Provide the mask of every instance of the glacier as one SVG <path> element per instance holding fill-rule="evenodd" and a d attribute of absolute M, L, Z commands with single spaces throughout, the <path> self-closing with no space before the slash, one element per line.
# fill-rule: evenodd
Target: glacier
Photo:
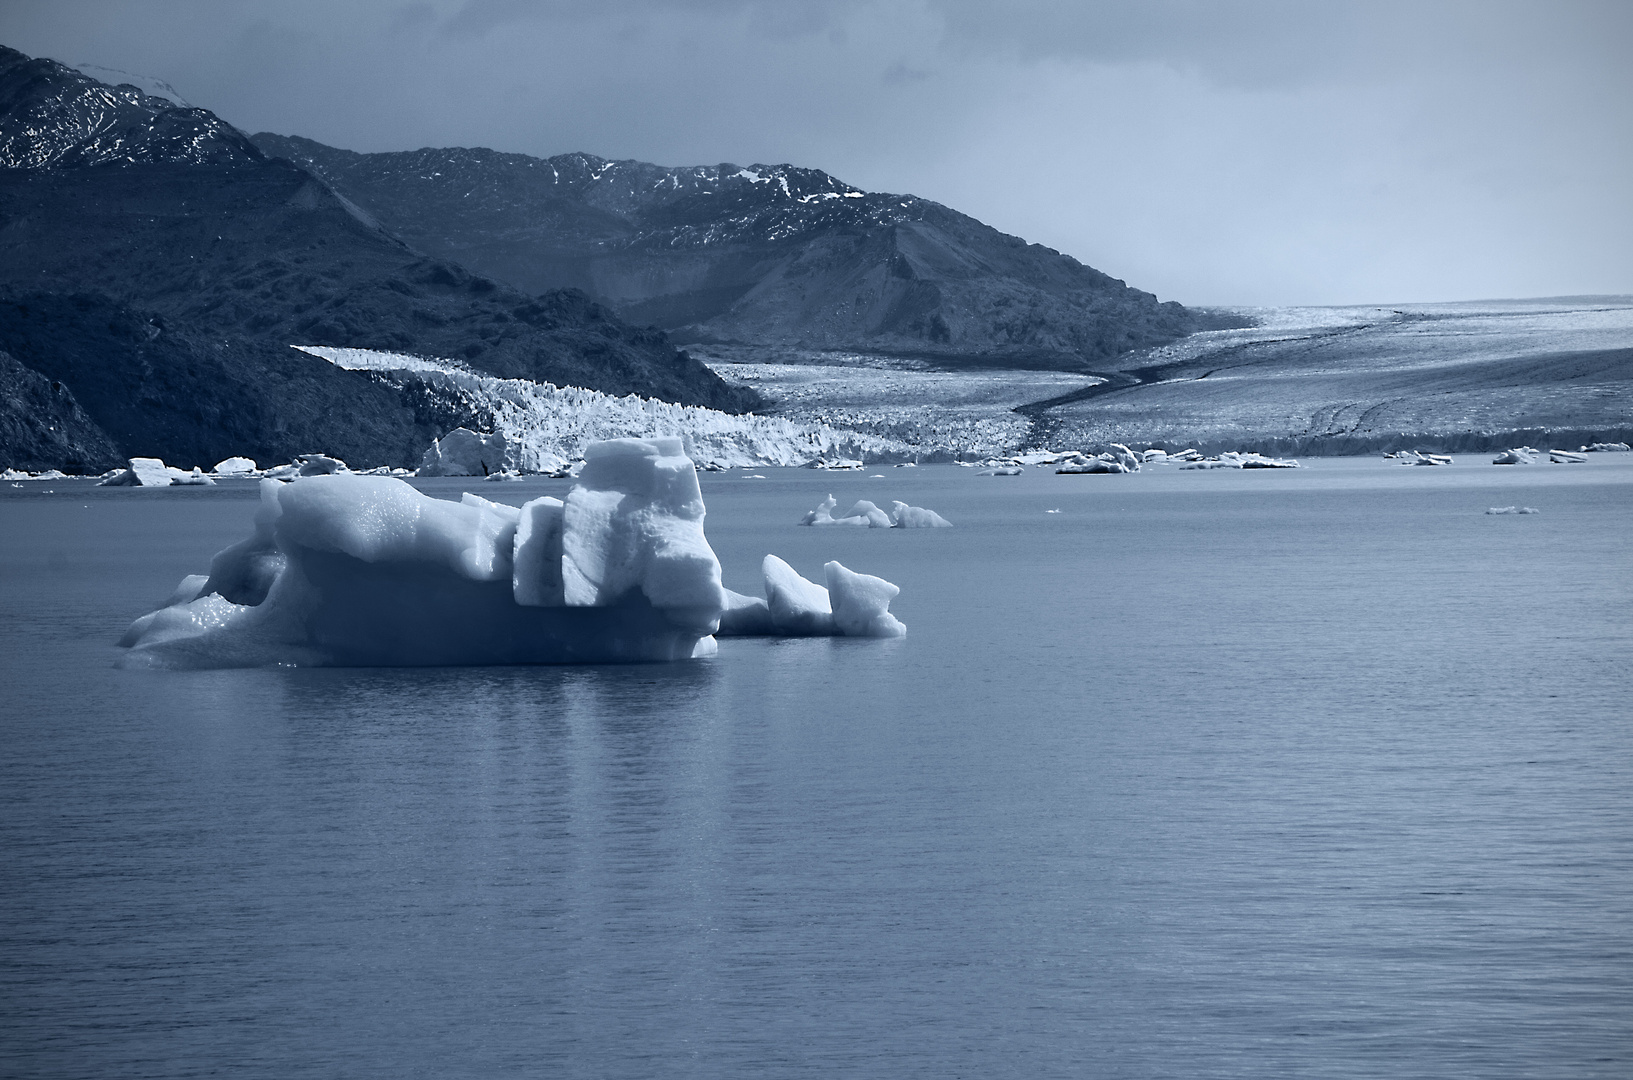
<path fill-rule="evenodd" d="M 488 439 L 502 438 L 501 467 L 527 472 L 562 473 L 594 442 L 617 438 L 680 435 L 688 458 L 707 469 L 755 466 L 796 466 L 823 459 L 894 461 L 915 458 L 915 448 L 897 439 L 838 429 L 825 424 L 749 414 L 739 416 L 698 406 L 686 406 L 630 395 L 619 397 L 590 390 L 521 379 L 502 379 L 478 373 L 457 361 L 370 350 L 299 345 L 304 352 L 351 370 L 368 371 L 396 386 L 417 383 L 460 402 L 468 412 L 490 419 Z M 437 469 L 449 451 L 442 444 L 427 451 L 427 464 Z M 472 447 L 455 449 L 456 467 L 471 471 Z M 484 461 L 498 443 L 487 444 L 473 455 Z"/>
<path fill-rule="evenodd" d="M 705 509 L 695 469 L 678 436 L 606 440 L 585 446 L 583 469 L 565 499 L 544 496 L 515 508 L 466 492 L 458 503 L 426 496 L 398 478 L 336 471 L 304 476 L 297 484 L 264 477 L 252 535 L 216 554 L 207 574 L 188 575 L 160 608 L 134 621 L 121 640 L 125 667 L 394 666 L 672 661 L 714 655 L 716 634 L 839 634 L 874 637 L 902 636 L 906 628 L 887 611 L 897 586 L 829 562 L 826 588 L 806 581 L 775 556 L 765 557 L 766 601 L 755 601 L 724 589 L 720 565 L 703 532 Z"/>

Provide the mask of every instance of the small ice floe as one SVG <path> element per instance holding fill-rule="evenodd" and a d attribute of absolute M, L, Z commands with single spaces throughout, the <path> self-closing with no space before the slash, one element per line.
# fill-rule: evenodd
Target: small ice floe
<path fill-rule="evenodd" d="M 806 463 L 803 468 L 826 470 L 860 470 L 864 464 L 861 460 L 837 458 L 830 459 L 826 458 L 816 458 Z"/>
<path fill-rule="evenodd" d="M 769 553 L 762 562 L 765 600 L 725 590 L 726 600 L 717 632 L 719 636 L 842 636 L 888 638 L 905 636 L 906 627 L 888 611 L 890 601 L 901 592 L 898 586 L 878 577 L 855 573 L 834 560 L 824 565 L 827 588 L 801 577 L 788 563 Z"/>
<path fill-rule="evenodd" d="M 890 517 L 895 528 L 934 528 L 951 527 L 951 523 L 935 512 L 924 508 L 911 506 L 901 501 L 893 501 Z"/>
<path fill-rule="evenodd" d="M 1043 511 L 1047 514 L 1058 514 L 1062 512 L 1058 507 L 1054 509 L 1050 509 Z"/>
<path fill-rule="evenodd" d="M 1571 452 L 1558 449 L 1549 450 L 1549 459 L 1551 463 L 1585 463 L 1587 459 L 1584 453 Z"/>
<path fill-rule="evenodd" d="M 1018 466 L 1012 466 L 1010 467 L 1004 467 L 979 470 L 976 475 L 989 476 L 1013 476 L 1022 475 L 1024 470 Z"/>
<path fill-rule="evenodd" d="M 743 479 L 766 479 L 767 477 L 762 474 L 748 474 L 743 477 Z"/>
<path fill-rule="evenodd" d="M 1185 470 L 1229 468 L 1233 469 L 1284 469 L 1301 467 L 1299 462 L 1293 459 L 1277 459 L 1256 453 L 1224 452 L 1216 458 L 1206 458 L 1189 462 L 1180 467 Z"/>
<path fill-rule="evenodd" d="M 1628 452 L 1633 450 L 1628 443 L 1622 442 L 1607 443 L 1602 441 L 1581 446 L 1579 451 L 1584 453 L 1593 452 Z"/>
<path fill-rule="evenodd" d="M 1412 450 L 1404 450 L 1382 455 L 1387 459 L 1392 459 L 1403 465 L 1416 466 L 1426 466 L 1449 465 L 1453 464 L 1453 460 L 1450 456 L 1440 455 Z"/>
<path fill-rule="evenodd" d="M 215 485 L 215 480 L 204 474 L 200 468 L 196 466 L 189 472 L 173 468 L 169 469 L 172 479 L 172 486 L 211 486 Z"/>
<path fill-rule="evenodd" d="M 11 468 L 7 468 L 4 472 L 0 474 L 0 479 L 11 481 L 38 481 L 70 479 L 69 475 L 55 469 L 49 469 L 36 473 Z"/>
<path fill-rule="evenodd" d="M 1056 474 L 1117 474 L 1137 472 L 1141 469 L 1142 459 L 1122 444 L 1111 444 L 1107 451 L 1096 455 L 1077 453 L 1062 457 L 1056 470 Z"/>
<path fill-rule="evenodd" d="M 1506 507 L 1493 507 L 1484 512 L 1488 515 L 1528 515 L 1540 513 L 1538 509 L 1529 507 L 1511 506 Z"/>
<path fill-rule="evenodd" d="M 869 478 L 885 478 L 884 474 L 871 474 Z"/>
<path fill-rule="evenodd" d="M 1529 447 L 1520 447 L 1501 452 L 1495 456 L 1492 463 L 1496 465 L 1517 465 L 1534 463 L 1540 455 L 1540 451 Z"/>
<path fill-rule="evenodd" d="M 101 479 L 97 486 L 170 487 L 175 479 L 171 471 L 160 458 L 130 458 L 127 467 Z"/>
<path fill-rule="evenodd" d="M 895 468 L 900 468 L 917 467 L 917 462 L 901 462 L 894 465 Z"/>
<path fill-rule="evenodd" d="M 1096 457 L 1062 465 L 1055 470 L 1057 474 L 1123 474 L 1132 471 L 1121 463 L 1101 457 Z"/>
<path fill-rule="evenodd" d="M 498 482 L 519 481 L 524 479 L 524 475 L 519 470 L 509 469 L 503 469 L 488 474 L 484 479 L 489 482 Z"/>
<path fill-rule="evenodd" d="M 210 471 L 217 476 L 231 476 L 244 477 L 259 472 L 257 464 L 253 459 L 240 456 L 233 456 L 218 462 Z"/>
<path fill-rule="evenodd" d="M 1140 456 L 1143 463 L 1161 463 L 1169 460 L 1169 454 L 1164 450 L 1156 448 L 1146 449 Z"/>

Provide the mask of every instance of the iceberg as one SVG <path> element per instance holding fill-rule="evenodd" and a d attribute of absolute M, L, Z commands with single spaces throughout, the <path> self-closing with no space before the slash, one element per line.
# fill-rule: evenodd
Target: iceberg
<path fill-rule="evenodd" d="M 1628 452 L 1633 450 L 1627 442 L 1597 442 L 1581 446 L 1580 451 L 1584 453 L 1593 452 Z"/>
<path fill-rule="evenodd" d="M 843 636 L 889 638 L 906 636 L 906 627 L 888 611 L 890 601 L 899 594 L 899 587 L 881 578 L 853 572 L 835 560 L 824 564 L 826 587 L 801 577 L 787 562 L 768 553 L 761 564 L 766 598 L 762 600 L 727 590 L 726 609 L 720 616 L 719 636 Z"/>
<path fill-rule="evenodd" d="M 386 666 L 661 661 L 711 655 L 718 620 L 727 606 L 718 563 L 703 534 L 704 509 L 696 473 L 678 438 L 618 439 L 588 446 L 584 471 L 566 499 L 539 498 L 518 509 L 466 494 L 458 504 L 425 496 L 400 479 L 336 472 L 289 483 L 263 479 L 253 535 L 217 554 L 204 583 L 185 583 L 171 603 L 133 622 L 123 640 L 125 665 L 202 668 L 278 665 Z"/>
<path fill-rule="evenodd" d="M 869 500 L 859 500 L 843 516 L 835 517 L 833 511 L 837 505 L 837 499 L 830 493 L 817 508 L 806 513 L 799 524 L 809 526 L 830 526 L 834 525 L 864 527 L 887 528 L 892 526 L 891 518 Z"/>
<path fill-rule="evenodd" d="M 259 471 L 256 462 L 252 459 L 240 456 L 233 456 L 218 462 L 211 471 L 218 476 L 242 476 L 251 474 Z"/>
<path fill-rule="evenodd" d="M 1520 447 L 1501 452 L 1495 456 L 1492 463 L 1496 465 L 1514 465 L 1534 463 L 1540 452 L 1531 447 Z"/>
<path fill-rule="evenodd" d="M 1535 508 L 1515 506 L 1509 506 L 1507 507 L 1495 507 L 1489 508 L 1486 512 L 1487 515 L 1529 515 L 1541 512 Z"/>
<path fill-rule="evenodd" d="M 155 458 L 130 458 L 126 469 L 114 473 L 99 481 L 99 486 L 167 487 L 172 485 L 174 478 L 171 471 L 162 460 Z"/>
<path fill-rule="evenodd" d="M 420 476 L 488 476 L 513 470 L 516 464 L 504 433 L 483 434 L 460 427 L 433 441 L 423 456 L 418 471 Z"/>
<path fill-rule="evenodd" d="M 1549 450 L 1549 459 L 1551 463 L 1584 463 L 1588 460 L 1585 454 L 1558 449 Z"/>
<path fill-rule="evenodd" d="M 892 501 L 891 519 L 895 528 L 930 528 L 951 527 L 951 523 L 935 512 L 924 508 L 911 506 L 901 501 Z"/>

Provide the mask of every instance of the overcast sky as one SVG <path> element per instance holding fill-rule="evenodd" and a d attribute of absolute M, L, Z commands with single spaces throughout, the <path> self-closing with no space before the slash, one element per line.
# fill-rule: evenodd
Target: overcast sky
<path fill-rule="evenodd" d="M 1155 0 L 1146 3 L 1055 0 L 308 0 L 3 0 L 0 41 L 26 53 L 150 74 L 245 130 L 298 134 L 361 151 L 471 144 L 545 156 L 577 150 L 668 164 L 791 163 L 821 168 L 858 187 L 930 197 L 1171 299 L 1194 304 L 1369 303 L 1633 291 L 1633 1 Z"/>

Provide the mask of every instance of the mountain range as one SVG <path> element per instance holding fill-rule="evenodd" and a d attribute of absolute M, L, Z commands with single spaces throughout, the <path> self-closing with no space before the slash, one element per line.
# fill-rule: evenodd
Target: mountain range
<path fill-rule="evenodd" d="M 110 84 L 56 62 L 0 47 L 0 374 L 0 465 L 94 469 L 137 453 L 201 465 L 236 452 L 273 459 L 324 449 L 361 465 L 413 463 L 431 438 L 462 420 L 456 403 L 410 394 L 368 373 L 341 370 L 288 347 L 297 344 L 353 346 L 455 358 L 479 372 L 742 412 L 764 403 L 752 389 L 728 384 L 675 343 L 855 350 L 920 356 L 951 364 L 1082 369 L 1129 349 L 1173 340 L 1202 325 L 1203 317 L 925 199 L 860 191 L 818 170 L 781 166 L 670 168 L 578 154 L 542 159 L 473 148 L 362 155 L 291 137 L 247 134 L 156 82 Z"/>
<path fill-rule="evenodd" d="M 1202 326 L 1203 316 L 1139 290 L 1051 249 L 1010 236 L 940 204 L 916 197 L 863 191 L 819 170 L 786 165 L 667 167 L 576 153 L 546 159 L 482 149 L 451 148 L 364 154 L 329 147 L 308 139 L 263 133 L 252 137 L 258 148 L 306 168 L 413 246 L 525 290 L 579 287 L 632 321 L 660 326 L 679 342 L 890 353 L 985 365 L 1080 369 L 1132 349 L 1171 341 Z"/>

